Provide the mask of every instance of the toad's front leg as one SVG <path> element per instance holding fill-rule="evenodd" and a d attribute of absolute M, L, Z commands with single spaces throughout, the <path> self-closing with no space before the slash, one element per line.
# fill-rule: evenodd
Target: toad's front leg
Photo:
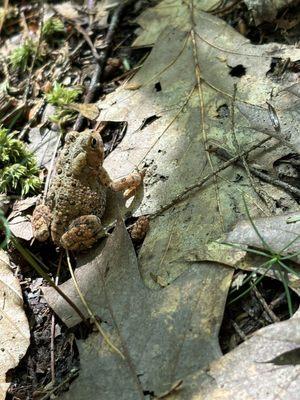
<path fill-rule="evenodd" d="M 62 235 L 60 242 L 65 249 L 79 251 L 92 247 L 100 238 L 105 236 L 105 232 L 103 228 L 100 220 L 97 216 L 93 215 L 85 215 L 75 219 L 69 226 L 68 230 Z"/>
<path fill-rule="evenodd" d="M 110 178 L 106 170 L 102 167 L 101 166 L 99 173 L 99 177 L 101 182 L 104 186 L 108 187 L 114 191 L 122 191 L 128 189 L 132 192 L 139 187 L 142 182 L 143 178 L 143 174 L 142 174 L 138 172 L 132 173 L 125 177 L 114 181 Z"/>

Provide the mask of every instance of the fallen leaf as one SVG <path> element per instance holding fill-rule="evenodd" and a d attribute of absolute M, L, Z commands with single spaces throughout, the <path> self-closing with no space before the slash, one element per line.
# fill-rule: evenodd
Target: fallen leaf
<path fill-rule="evenodd" d="M 254 18 L 256 25 L 260 25 L 264 21 L 270 22 L 274 21 L 277 15 L 279 10 L 285 7 L 291 6 L 298 3 L 298 0 L 258 0 L 260 1 L 254 0 L 243 0 L 249 10 L 252 14 Z"/>
<path fill-rule="evenodd" d="M 150 45 L 156 42 L 161 32 L 170 25 L 181 27 L 184 29 L 188 26 L 188 21 L 185 21 L 186 17 L 186 7 L 177 0 L 166 0 L 158 3 L 156 7 L 149 7 L 142 13 L 138 17 L 136 21 L 140 26 L 137 31 L 138 36 L 133 43 L 134 46 L 141 46 Z M 208 12 L 220 5 L 219 0 L 202 0 L 200 1 L 194 2 L 194 6 L 198 12 L 198 10 Z M 183 21 L 185 25 L 182 25 Z"/>
<path fill-rule="evenodd" d="M 295 213 L 291 213 L 265 218 L 254 219 L 253 223 L 261 236 L 274 253 L 284 255 L 297 254 L 292 258 L 295 262 L 300 263 L 300 256 L 299 252 L 300 240 L 300 220 L 298 220 L 293 223 L 289 223 L 290 218 L 296 219 L 299 215 L 299 212 Z M 226 242 L 253 247 L 260 249 L 267 250 L 252 225 L 250 221 L 240 221 L 232 231 L 228 233 Z"/>
<path fill-rule="evenodd" d="M 30 218 L 24 211 L 26 211 L 30 208 L 34 206 L 37 202 L 38 196 L 33 196 L 15 202 L 13 206 L 13 210 L 12 211 L 7 218 L 11 232 L 18 238 L 21 238 L 25 240 L 31 240 L 33 237 L 33 233 Z"/>
<path fill-rule="evenodd" d="M 146 167 L 144 198 L 135 216 L 148 214 L 152 215 L 151 227 L 144 241 L 139 257 L 142 276 L 150 287 L 156 286 L 150 274 L 160 276 L 165 282 L 171 282 L 192 265 L 188 258 L 191 253 L 204 254 L 208 243 L 218 238 L 245 215 L 243 200 L 244 195 L 252 216 L 267 215 L 277 211 L 278 197 L 288 212 L 298 209 L 298 203 L 282 189 L 254 178 L 255 191 L 246 172 L 234 165 L 221 172 L 180 201 L 180 196 L 188 187 L 195 186 L 225 162 L 213 154 L 205 151 L 206 146 L 211 143 L 221 148 L 227 148 L 233 154 L 246 149 L 266 138 L 270 140 L 248 155 L 247 159 L 248 165 L 256 165 L 271 176 L 275 175 L 274 162 L 291 153 L 291 148 L 300 149 L 300 133 L 297 110 L 298 98 L 285 90 L 297 76 L 293 72 L 276 79 L 271 72 L 274 59 L 284 60 L 289 57 L 293 61 L 300 59 L 300 50 L 292 46 L 274 44 L 254 45 L 220 19 L 201 11 L 202 2 L 185 2 L 165 0 L 144 12 L 137 21 L 147 21 L 146 36 L 141 35 L 139 45 L 156 41 L 152 51 L 142 67 L 128 84 L 140 88 L 134 91 L 126 89 L 128 83 L 98 102 L 101 121 L 126 121 L 128 125 L 125 137 L 117 147 L 105 160 L 105 167 L 113 178 L 125 176 L 137 167 Z M 276 112 L 281 128 L 280 134 L 272 122 L 270 108 Z M 166 204 L 175 204 L 161 215 L 154 217 Z"/>
<path fill-rule="evenodd" d="M 91 120 L 95 120 L 98 116 L 100 112 L 96 104 L 89 104 L 83 103 L 85 104 L 76 103 L 73 103 L 66 105 L 65 108 L 77 111 L 85 117 Z"/>
<path fill-rule="evenodd" d="M 143 392 L 154 392 L 156 396 L 171 389 L 174 383 L 188 374 L 202 367 L 221 355 L 218 342 L 218 333 L 223 312 L 224 302 L 231 279 L 231 269 L 221 268 L 214 263 L 194 266 L 188 271 L 166 288 L 159 290 L 150 290 L 144 286 L 139 273 L 135 252 L 124 225 L 120 222 L 110 237 L 101 254 L 98 248 L 81 259 L 82 266 L 76 270 L 76 277 L 81 290 L 94 313 L 103 321 L 102 326 L 110 335 L 112 342 L 125 354 L 125 360 L 111 350 L 98 334 L 90 335 L 87 340 L 78 342 L 80 354 L 81 370 L 79 377 L 71 386 L 69 391 L 61 398 L 66 399 L 94 399 L 100 396 L 108 400 L 117 398 L 127 400 L 144 398 Z M 45 298 L 53 309 L 69 327 L 79 322 L 77 314 L 50 288 L 44 288 Z M 68 281 L 60 287 L 82 311 L 86 314 L 72 282 Z"/>
<path fill-rule="evenodd" d="M 16 367 L 21 359 L 25 354 L 30 342 L 30 333 L 27 319 L 23 309 L 23 300 L 19 280 L 14 275 L 9 263 L 9 259 L 7 255 L 4 251 L 0 250 L 0 297 L 1 301 L 0 310 L 0 395 L 1 400 L 6 398 L 6 392 L 10 384 L 6 379 L 6 372 L 11 369 Z"/>
<path fill-rule="evenodd" d="M 248 340 L 229 353 L 212 363 L 206 371 L 199 371 L 185 380 L 179 393 L 167 397 L 168 400 L 188 400 L 192 399 L 211 400 L 238 400 L 242 399 L 261 400 L 269 400 L 282 399 L 295 400 L 299 399 L 300 382 L 299 378 L 300 370 L 298 363 L 277 363 L 280 357 L 284 357 L 288 354 L 299 354 L 300 334 L 300 320 L 299 316 L 286 321 L 273 324 L 258 331 Z"/>
<path fill-rule="evenodd" d="M 14 217 L 20 213 L 27 210 L 35 205 L 37 201 L 38 197 L 39 196 L 30 196 L 32 197 L 27 197 L 24 199 L 20 200 L 16 200 L 13 205 L 13 209 L 8 218 L 8 220 L 13 217 Z"/>
<path fill-rule="evenodd" d="M 23 239 L 28 241 L 32 239 L 33 238 L 33 234 L 32 225 L 29 217 L 20 215 L 15 217 L 9 221 L 9 227 L 11 232 L 12 232 L 15 237 Z"/>
<path fill-rule="evenodd" d="M 79 19 L 79 14 L 75 7 L 74 6 L 71 1 L 67 1 L 69 2 L 64 2 L 60 4 L 55 5 L 54 8 L 58 14 L 62 15 L 64 18 L 68 19 L 75 20 Z"/>

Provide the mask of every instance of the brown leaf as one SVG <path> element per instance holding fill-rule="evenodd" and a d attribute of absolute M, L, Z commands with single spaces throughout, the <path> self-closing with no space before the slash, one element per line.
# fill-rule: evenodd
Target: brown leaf
<path fill-rule="evenodd" d="M 84 104 L 78 103 L 73 103 L 66 105 L 65 108 L 77 111 L 87 118 L 87 119 L 94 120 L 99 116 L 100 111 L 96 104 L 90 104 L 82 103 Z"/>
<path fill-rule="evenodd" d="M 0 391 L 0 400 L 5 399 L 5 394 L 9 385 L 6 379 L 6 372 L 10 369 L 15 368 L 18 364 L 20 360 L 25 354 L 29 345 L 30 339 L 30 334 L 27 319 L 23 309 L 23 299 L 18 279 L 14 275 L 11 269 L 8 256 L 4 251 L 0 250 L 0 297 L 1 301 L 0 308 Z"/>

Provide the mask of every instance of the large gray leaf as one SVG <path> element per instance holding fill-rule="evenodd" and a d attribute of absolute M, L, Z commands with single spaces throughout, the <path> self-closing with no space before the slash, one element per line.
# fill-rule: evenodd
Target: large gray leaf
<path fill-rule="evenodd" d="M 99 334 L 93 334 L 85 341 L 79 341 L 81 368 L 80 377 L 72 384 L 69 392 L 65 394 L 64 399 L 122 399 L 126 400 L 143 398 L 143 392 L 162 393 L 170 388 L 175 381 L 203 367 L 221 355 L 218 342 L 218 333 L 224 306 L 224 302 L 231 277 L 231 269 L 221 268 L 213 263 L 194 266 L 165 289 L 151 290 L 144 286 L 139 273 L 135 252 L 124 226 L 119 224 L 103 249 L 96 249 L 94 254 L 90 254 L 82 261 L 83 265 L 75 272 L 81 289 L 94 313 L 104 321 L 103 328 L 109 330 L 113 343 L 119 347 L 125 356 L 125 360 L 109 349 Z M 69 327 L 78 322 L 78 316 L 52 288 L 45 288 L 45 295 L 48 302 Z M 85 313 L 72 282 L 68 281 L 60 287 L 77 305 Z"/>
<path fill-rule="evenodd" d="M 234 166 L 217 174 L 202 187 L 159 217 L 154 216 L 162 206 L 170 203 L 188 187 L 194 185 L 222 165 L 223 161 L 204 150 L 209 143 L 226 148 L 233 154 L 246 149 L 263 139 L 271 136 L 270 141 L 251 153 L 247 159 L 249 164 L 255 164 L 271 176 L 275 175 L 274 162 L 300 148 L 299 113 L 299 97 L 287 90 L 296 78 L 296 73 L 290 72 L 280 78 L 272 73 L 273 60 L 300 60 L 300 50 L 292 46 L 273 44 L 258 46 L 252 44 L 223 21 L 200 10 L 203 3 L 165 0 L 155 7 L 147 10 L 138 20 L 147 32 L 145 37 L 141 36 L 139 44 L 156 41 L 153 50 L 137 74 L 128 82 L 97 104 L 102 109 L 99 120 L 126 121 L 129 125 L 124 139 L 105 161 L 106 167 L 114 178 L 126 175 L 137 166 L 146 166 L 145 193 L 141 206 L 136 214 L 154 214 L 149 232 L 140 253 L 140 263 L 143 276 L 149 286 L 155 285 L 151 275 L 158 275 L 166 282 L 170 282 L 193 264 L 188 259 L 190 252 L 203 252 L 208 242 L 219 237 L 245 215 L 243 200 L 244 195 L 253 216 L 267 216 L 278 211 L 278 202 L 284 205 L 287 211 L 298 209 L 298 204 L 281 189 L 249 177 L 241 167 Z M 279 133 L 273 123 L 267 101 L 276 111 L 281 129 Z"/>

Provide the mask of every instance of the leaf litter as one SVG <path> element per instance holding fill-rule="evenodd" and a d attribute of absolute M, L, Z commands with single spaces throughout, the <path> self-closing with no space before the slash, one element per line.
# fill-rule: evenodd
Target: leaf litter
<path fill-rule="evenodd" d="M 204 371 L 207 365 L 221 356 L 217 337 L 233 270 L 227 266 L 236 267 L 246 252 L 227 252 L 222 260 L 220 251 L 225 249 L 215 241 L 246 215 L 243 205 L 244 196 L 253 217 L 264 216 L 266 222 L 282 205 L 289 213 L 299 208 L 287 186 L 276 184 L 274 164 L 288 160 L 299 150 L 297 73 L 292 69 L 300 54 L 296 47 L 276 44 L 255 46 L 218 18 L 203 12 L 215 6 L 216 2 L 186 2 L 165 0 L 141 14 L 137 21 L 141 27 L 135 46 L 155 45 L 147 60 L 131 80 L 93 106 L 73 105 L 95 115 L 101 110 L 98 121 L 127 121 L 127 130 L 123 140 L 104 162 L 112 178 L 124 176 L 135 167 L 146 168 L 144 196 L 135 216 L 150 214 L 151 226 L 137 258 L 124 228 L 120 223 L 107 242 L 102 253 L 103 244 L 84 258 L 78 258 L 77 279 L 88 301 L 115 343 L 125 351 L 125 361 L 109 350 L 99 334 L 94 333 L 85 341 L 79 341 L 81 373 L 63 398 L 97 398 L 100 392 L 113 400 L 121 391 L 126 399 L 157 395 L 169 392 L 183 379 L 183 390 L 178 385 L 177 398 L 185 398 L 185 391 L 198 386 L 198 377 L 209 383 L 203 390 L 213 390 L 220 394 Z M 80 321 L 71 308 L 50 289 L 45 289 L 47 301 L 68 326 L 73 326 Z M 224 148 L 231 157 L 246 151 L 239 166 L 231 162 L 226 169 L 218 171 L 224 162 L 220 155 Z M 61 286 L 80 309 L 85 312 L 72 283 L 68 281 Z M 269 174 L 274 180 L 265 182 L 252 175 L 253 169 Z M 69 18 L 79 19 L 78 11 L 68 1 Z M 288 68 L 284 70 L 281 63 L 289 59 Z M 108 23 L 104 11 L 103 24 Z"/>
<path fill-rule="evenodd" d="M 297 78 L 297 74 L 286 74 L 279 79 L 272 72 L 273 59 L 287 59 L 298 61 L 300 53 L 295 47 L 275 44 L 255 46 L 223 22 L 196 9 L 198 4 L 173 2 L 168 15 L 163 17 L 165 26 L 154 24 L 153 36 L 150 40 L 151 22 L 169 2 L 161 2 L 157 7 L 146 12 L 142 17 L 147 23 L 147 41 L 136 41 L 140 45 L 156 42 L 152 51 L 140 70 L 129 82 L 130 91 L 125 84 L 97 104 L 102 111 L 98 120 L 117 121 L 127 120 L 128 126 L 125 138 L 113 153 L 106 160 L 106 167 L 114 178 L 127 174 L 134 166 L 146 166 L 145 195 L 137 215 L 152 214 L 151 228 L 141 248 L 139 260 L 142 275 L 147 285 L 153 288 L 160 286 L 153 281 L 153 276 L 163 280 L 164 284 L 172 285 L 181 274 L 192 267 L 200 267 L 204 281 L 207 273 L 200 257 L 194 264 L 187 260 L 191 252 L 205 253 L 210 241 L 216 239 L 239 219 L 244 218 L 243 195 L 253 214 L 269 216 L 276 211 L 276 197 L 287 204 L 290 211 L 299 210 L 296 201 L 280 187 L 259 181 L 234 166 L 217 175 L 213 185 L 204 185 L 200 193 L 193 192 L 178 205 L 172 204 L 172 200 L 217 167 L 223 161 L 206 151 L 210 142 L 220 148 L 226 147 L 233 155 L 268 137 L 268 142 L 249 154 L 243 164 L 255 162 L 259 169 L 274 175 L 274 162 L 299 150 L 298 116 L 297 111 L 298 97 L 287 91 Z M 229 110 L 227 114 L 234 113 L 234 119 L 223 117 L 218 113 L 222 107 Z M 172 206 L 160 216 L 154 217 L 169 202 Z M 274 109 L 279 122 L 275 123 L 268 104 Z M 181 7 L 180 18 L 175 12 Z M 220 265 L 219 273 L 224 273 Z M 212 281 L 211 294 L 214 289 Z"/>

